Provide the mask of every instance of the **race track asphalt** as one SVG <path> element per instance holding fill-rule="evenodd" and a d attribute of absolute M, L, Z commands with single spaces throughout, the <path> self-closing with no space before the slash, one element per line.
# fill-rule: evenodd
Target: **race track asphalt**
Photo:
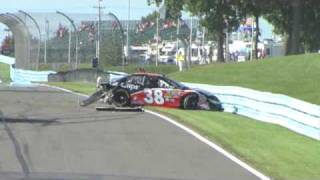
<path fill-rule="evenodd" d="M 82 97 L 45 87 L 7 87 L 1 86 L 0 94 L 0 179 L 19 179 L 23 178 L 30 179 L 90 179 L 131 180 L 142 179 L 161 180 L 171 179 L 246 180 L 258 179 L 257 177 L 184 131 L 161 119 L 148 113 L 138 112 L 96 112 L 93 105 L 85 108 L 79 107 L 78 103 Z"/>

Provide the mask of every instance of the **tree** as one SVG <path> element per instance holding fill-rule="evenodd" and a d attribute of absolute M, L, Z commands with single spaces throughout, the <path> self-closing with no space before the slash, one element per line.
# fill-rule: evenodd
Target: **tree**
<path fill-rule="evenodd" d="M 2 42 L 1 44 L 0 51 L 1 49 L 1 54 L 5 54 L 3 55 L 14 57 L 14 40 L 13 36 L 6 36 Z"/>
<path fill-rule="evenodd" d="M 218 61 L 224 62 L 224 50 L 225 34 L 229 32 L 234 31 L 239 25 L 239 18 L 237 9 L 237 5 L 239 5 L 239 0 L 183 0 L 179 1 L 173 0 L 166 0 L 165 3 L 168 9 L 168 14 L 175 18 L 180 14 L 180 10 L 186 10 L 192 13 L 192 15 L 198 16 L 202 25 L 207 28 L 209 33 L 215 36 L 218 40 Z M 149 4 L 151 3 L 155 3 L 159 5 L 163 0 L 148 0 Z M 177 10 L 179 13 L 176 13 Z"/>
<path fill-rule="evenodd" d="M 303 19 L 302 12 L 305 7 L 305 3 L 310 0 L 307 0 L 302 3 L 302 0 L 270 0 L 271 10 L 265 14 L 266 19 L 275 26 L 276 32 L 286 36 L 286 54 L 296 54 L 301 53 L 302 47 L 302 32 L 301 34 L 302 28 L 302 23 L 312 23 L 307 19 Z"/>
<path fill-rule="evenodd" d="M 275 33 L 284 35 L 286 38 L 286 54 L 297 54 L 306 51 L 317 51 L 320 47 L 320 35 L 318 31 L 320 27 L 320 0 L 183 0 L 179 1 L 175 0 L 166 0 L 165 3 L 168 9 L 168 15 L 171 17 L 176 17 L 184 10 L 188 11 L 201 19 L 201 24 L 206 27 L 211 35 L 215 36 L 218 42 L 218 60 L 223 62 L 223 46 L 226 30 L 230 32 L 234 30 L 238 27 L 240 21 L 247 15 L 254 16 L 257 26 L 257 31 L 255 39 L 255 49 L 257 49 L 257 44 L 260 32 L 259 21 L 259 17 L 263 16 L 265 18 L 275 27 Z M 159 4 L 164 0 L 148 0 L 149 3 L 154 3 Z"/>
<path fill-rule="evenodd" d="M 301 42 L 300 31 L 301 31 L 302 9 L 303 9 L 302 2 L 301 0 L 292 0 L 290 4 L 292 9 L 291 20 L 291 28 L 292 32 L 291 37 L 291 42 L 292 44 L 290 50 L 289 48 L 289 53 L 292 54 L 297 54 L 301 52 L 300 49 Z"/>
<path fill-rule="evenodd" d="M 320 48 L 320 30 L 319 32 L 320 24 L 320 2 L 317 0 L 307 0 L 309 1 L 305 1 L 304 5 L 303 14 L 302 18 L 303 18 L 302 24 L 301 35 L 301 40 L 303 48 L 307 51 L 313 52 L 317 52 Z"/>
<path fill-rule="evenodd" d="M 238 9 L 240 12 L 241 10 L 244 15 L 254 16 L 256 27 L 255 39 L 254 44 L 254 50 L 255 48 L 254 54 L 254 58 L 257 59 L 258 57 L 258 50 L 257 52 L 258 47 L 259 37 L 261 34 L 259 23 L 259 19 L 262 15 L 270 10 L 270 0 L 241 0 L 239 4 Z"/>
<path fill-rule="evenodd" d="M 122 63 L 122 56 L 123 50 L 120 38 L 120 33 L 104 33 L 105 36 L 108 37 L 108 40 L 102 41 L 101 44 L 101 60 L 100 58 L 99 63 L 102 67 L 113 66 L 120 66 Z"/>

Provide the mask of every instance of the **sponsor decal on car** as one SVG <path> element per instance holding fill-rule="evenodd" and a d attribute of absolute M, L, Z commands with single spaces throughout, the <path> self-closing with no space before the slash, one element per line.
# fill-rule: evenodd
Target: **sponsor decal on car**
<path fill-rule="evenodd" d="M 134 90 L 138 90 L 139 88 L 139 86 L 138 85 L 130 84 L 121 83 L 120 86 L 125 89 Z"/>
<path fill-rule="evenodd" d="M 164 98 L 168 99 L 179 98 L 181 94 L 181 90 L 175 89 L 167 91 L 166 92 L 164 96 Z"/>

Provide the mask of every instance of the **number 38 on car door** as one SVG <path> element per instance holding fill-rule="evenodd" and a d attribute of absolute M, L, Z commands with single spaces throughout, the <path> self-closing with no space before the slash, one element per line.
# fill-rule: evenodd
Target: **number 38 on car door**
<path fill-rule="evenodd" d="M 172 89 L 156 88 L 152 88 L 150 89 L 144 89 L 144 101 L 146 105 L 160 106 L 173 107 L 178 107 L 180 106 L 180 102 L 179 95 L 181 93 L 180 90 L 176 89 Z"/>

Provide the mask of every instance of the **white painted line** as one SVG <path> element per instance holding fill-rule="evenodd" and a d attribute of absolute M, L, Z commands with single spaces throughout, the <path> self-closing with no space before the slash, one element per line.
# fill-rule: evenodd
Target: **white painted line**
<path fill-rule="evenodd" d="M 144 111 L 146 112 L 159 117 L 180 128 L 187 132 L 199 140 L 222 154 L 242 167 L 256 176 L 262 180 L 271 180 L 271 179 L 260 172 L 251 167 L 247 164 L 237 158 L 231 154 L 212 142 L 202 136 L 189 128 L 179 123 L 168 117 L 152 111 L 146 110 Z"/>
<path fill-rule="evenodd" d="M 53 86 L 45 84 L 37 84 L 37 85 L 45 87 L 49 87 L 50 88 L 59 90 L 69 93 L 79 96 L 86 97 L 87 97 L 89 96 L 81 93 L 77 93 L 70 90 L 55 86 Z"/>
<path fill-rule="evenodd" d="M 223 149 L 221 147 L 202 136 L 189 128 L 183 125 L 168 117 L 155 112 L 149 110 L 145 110 L 145 112 L 146 112 L 153 115 L 165 120 L 168 122 L 185 131 L 199 140 L 222 154 L 237 164 L 256 176 L 262 180 L 271 180 L 270 178 L 258 171 L 253 168 L 230 153 Z M 88 97 L 89 96 L 80 93 L 76 93 L 72 91 L 62 88 L 54 86 L 46 85 L 43 86 L 48 87 L 56 89 L 70 93 L 76 95 L 84 97 Z"/>

